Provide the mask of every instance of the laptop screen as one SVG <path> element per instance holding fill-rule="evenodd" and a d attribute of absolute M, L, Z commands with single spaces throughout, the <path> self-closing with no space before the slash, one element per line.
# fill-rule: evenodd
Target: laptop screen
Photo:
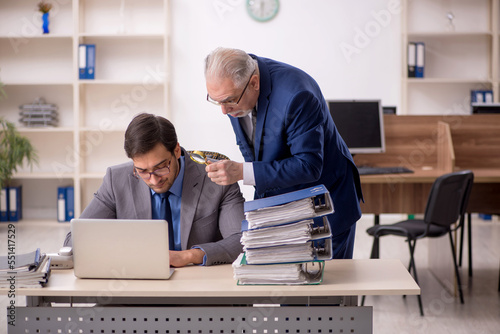
<path fill-rule="evenodd" d="M 168 279 L 174 270 L 170 268 L 169 255 L 168 223 L 164 220 L 131 220 L 109 219 L 74 219 L 70 222 L 73 241 L 73 256 L 75 277 L 84 278 L 150 279 Z"/>

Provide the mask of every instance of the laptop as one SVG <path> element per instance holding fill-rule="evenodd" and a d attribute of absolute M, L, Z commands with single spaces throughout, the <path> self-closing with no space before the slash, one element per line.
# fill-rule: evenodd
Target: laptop
<path fill-rule="evenodd" d="M 74 275 L 81 278 L 132 279 L 169 279 L 174 270 L 169 264 L 169 248 L 168 223 L 164 220 L 134 220 L 112 219 L 71 219 L 71 228 L 73 247 Z"/>

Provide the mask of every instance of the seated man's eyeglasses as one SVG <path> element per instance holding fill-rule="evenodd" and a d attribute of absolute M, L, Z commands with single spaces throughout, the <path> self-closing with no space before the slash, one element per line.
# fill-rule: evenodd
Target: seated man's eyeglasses
<path fill-rule="evenodd" d="M 158 166 L 164 164 L 164 166 L 154 169 L 153 172 L 148 172 L 147 170 L 139 168 L 134 166 L 134 175 L 137 179 L 139 175 L 140 177 L 145 180 L 149 180 L 153 174 L 158 177 L 161 177 L 169 174 L 170 172 L 170 166 L 172 159 L 173 156 L 169 159 L 167 164 L 164 163 L 166 163 L 167 159 L 164 160 L 157 165 Z"/>
<path fill-rule="evenodd" d="M 238 105 L 238 104 L 242 98 L 251 80 L 251 79 L 255 72 L 255 69 L 250 76 L 240 96 L 237 100 L 236 102 L 232 101 L 223 101 L 221 102 L 213 100 L 209 95 L 208 93 L 207 95 L 207 101 L 218 106 L 233 106 Z"/>

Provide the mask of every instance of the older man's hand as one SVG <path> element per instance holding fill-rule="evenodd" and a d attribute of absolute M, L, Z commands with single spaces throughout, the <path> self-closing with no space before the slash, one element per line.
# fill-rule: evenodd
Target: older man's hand
<path fill-rule="evenodd" d="M 215 183 L 219 185 L 228 185 L 233 184 L 243 179 L 243 163 L 240 163 L 229 160 L 224 160 L 217 162 L 213 163 L 209 163 L 206 167 L 206 171 L 209 178 Z"/>

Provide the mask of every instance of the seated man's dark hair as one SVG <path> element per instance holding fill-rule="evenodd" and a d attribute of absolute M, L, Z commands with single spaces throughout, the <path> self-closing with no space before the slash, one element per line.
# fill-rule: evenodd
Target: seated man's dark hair
<path fill-rule="evenodd" d="M 127 155 L 131 159 L 138 155 L 141 155 L 146 153 L 153 149 L 158 143 L 162 143 L 169 152 L 173 152 L 177 144 L 177 137 L 174 126 L 170 121 L 163 117 L 146 113 L 141 113 L 133 118 L 126 131 L 125 134 L 124 148 Z"/>

